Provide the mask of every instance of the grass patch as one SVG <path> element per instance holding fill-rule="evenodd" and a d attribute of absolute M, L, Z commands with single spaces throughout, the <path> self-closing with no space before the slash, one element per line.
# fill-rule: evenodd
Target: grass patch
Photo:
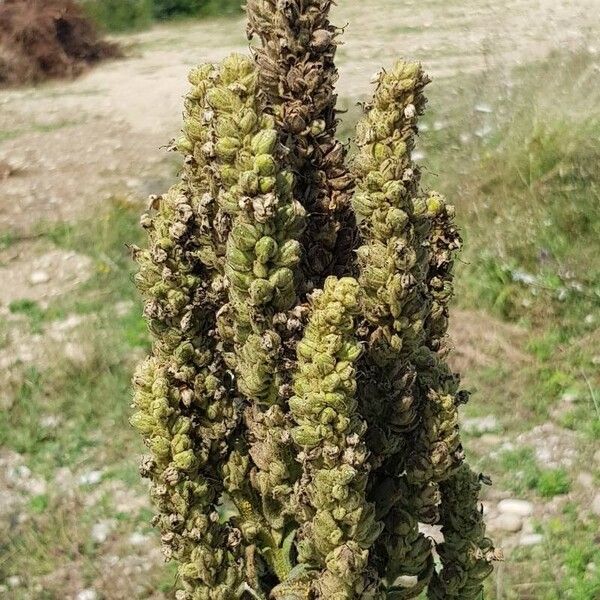
<path fill-rule="evenodd" d="M 569 503 L 562 513 L 540 528 L 545 540 L 541 546 L 517 551 L 511 559 L 504 598 L 511 600 L 530 598 L 545 600 L 590 600 L 600 596 L 600 548 L 597 542 L 598 519 L 581 520 L 577 508 L 573 503 Z"/>
<path fill-rule="evenodd" d="M 497 471 L 505 474 L 506 485 L 516 493 L 521 494 L 532 491 L 545 499 L 568 493 L 572 487 L 569 475 L 564 468 L 550 469 L 542 469 L 538 464 L 531 448 L 520 448 L 514 450 L 502 451 L 498 459 Z"/>
<path fill-rule="evenodd" d="M 116 520 L 115 538 L 126 540 L 131 532 L 149 528 L 150 513 L 146 508 L 117 508 L 113 491 L 115 487 L 146 498 L 147 491 L 137 472 L 137 458 L 142 452 L 141 441 L 129 425 L 132 371 L 149 343 L 141 312 L 141 306 L 132 282 L 134 267 L 126 243 L 137 242 L 139 208 L 116 198 L 102 214 L 88 222 L 50 227 L 40 233 L 60 247 L 89 255 L 94 260 L 95 274 L 81 289 L 81 293 L 57 297 L 44 311 L 33 301 L 14 302 L 10 307 L 12 313 L 25 315 L 31 323 L 39 324 L 73 312 L 89 314 L 91 320 L 83 322 L 81 358 L 75 361 L 57 356 L 48 369 L 28 368 L 23 375 L 11 405 L 0 414 L 0 445 L 21 455 L 35 477 L 44 479 L 48 484 L 47 492 L 30 497 L 22 510 L 28 515 L 27 521 L 15 526 L 0 543 L 0 583 L 13 574 L 19 576 L 24 583 L 15 592 L 14 598 L 40 597 L 34 586 L 37 580 L 67 568 L 78 572 L 74 585 L 81 590 L 97 581 L 104 549 L 91 541 L 91 528 L 102 519 Z M 142 584 L 121 576 L 122 594 L 135 598 L 142 588 L 143 597 L 173 581 L 173 571 L 161 567 L 153 570 Z M 44 582 L 44 598 L 64 597 L 65 578 L 51 578 Z M 111 552 L 125 560 L 137 552 L 123 541 Z M 86 486 L 82 475 L 97 470 L 103 471 L 102 480 Z M 57 474 L 66 470 L 72 482 L 69 494 L 57 480 Z"/>
<path fill-rule="evenodd" d="M 7 249 L 15 243 L 15 237 L 13 233 L 9 232 L 0 233 L 0 251 Z"/>
<path fill-rule="evenodd" d="M 13 139 L 25 134 L 32 133 L 47 133 L 55 131 L 80 124 L 82 121 L 65 120 L 52 123 L 34 123 L 26 127 L 8 130 L 0 130 L 0 143 L 6 141 Z M 1 248 L 1 238 L 0 240 L 0 250 Z"/>
<path fill-rule="evenodd" d="M 77 294 L 69 294 L 52 301 L 47 310 L 42 310 L 36 302 L 27 300 L 11 303 L 10 312 L 27 315 L 33 328 L 39 330 L 43 322 L 74 312 L 93 315 L 93 321 L 83 325 L 81 360 L 75 363 L 71 360 L 56 358 L 51 369 L 42 371 L 32 367 L 26 372 L 13 404 L 0 418 L 0 437 L 9 448 L 27 456 L 30 465 L 40 473 L 48 474 L 58 467 L 102 463 L 114 465 L 131 458 L 129 453 L 137 446 L 138 439 L 129 429 L 127 422 L 129 408 L 130 380 L 134 362 L 149 343 L 145 325 L 141 316 L 141 306 L 132 282 L 133 266 L 126 243 L 136 241 L 138 213 L 137 208 L 116 199 L 104 214 L 89 222 L 73 226 L 62 225 L 49 230 L 45 235 L 62 248 L 88 254 L 94 259 L 95 273 Z M 49 430 L 39 425 L 41 413 L 60 416 L 61 426 Z M 118 431 L 119 444 L 106 446 L 103 436 L 112 439 L 112 431 Z"/>
<path fill-rule="evenodd" d="M 144 29 L 154 21 L 160 21 L 177 19 L 237 15 L 241 13 L 243 3 L 239 0 L 98 0 L 84 0 L 84 6 L 89 16 L 106 31 L 119 32 Z"/>
<path fill-rule="evenodd" d="M 46 311 L 41 308 L 37 302 L 29 299 L 22 299 L 20 300 L 14 301 L 9 304 L 9 311 L 13 314 L 21 314 L 27 317 L 34 333 L 41 333 L 42 325 L 45 319 Z"/>
<path fill-rule="evenodd" d="M 594 248 L 600 232 L 600 172 L 597 167 L 600 156 L 600 87 L 593 75 L 597 67 L 595 58 L 586 54 L 556 55 L 547 62 L 517 71 L 514 85 L 507 89 L 490 77 L 478 76 L 464 89 L 447 90 L 445 81 L 431 91 L 433 112 L 427 116 L 420 143 L 429 167 L 425 175 L 425 185 L 442 189 L 457 205 L 457 213 L 464 224 L 466 244 L 458 274 L 458 297 L 462 303 L 482 305 L 503 318 L 537 326 L 558 321 L 569 334 L 577 335 L 584 331 L 586 317 L 597 312 L 600 305 L 600 257 Z M 486 103 L 485 99 L 495 97 L 501 101 Z M 457 102 L 447 102 L 453 95 Z"/>
<path fill-rule="evenodd" d="M 142 325 L 140 302 L 132 280 L 134 267 L 128 246 L 132 244 L 141 243 L 142 232 L 139 226 L 139 208 L 120 198 L 112 198 L 107 211 L 92 220 L 73 225 L 61 223 L 46 230 L 43 235 L 61 248 L 88 255 L 94 260 L 94 274 L 85 284 L 78 289 L 78 294 L 60 300 L 60 307 L 62 311 L 105 316 L 114 320 L 114 308 L 116 304 L 130 303 L 137 311 L 132 308 L 132 314 L 123 320 L 128 329 L 124 333 L 132 339 L 140 340 Z M 50 310 L 57 310 L 57 303 L 50 305 Z M 133 317 L 133 312 L 139 316 Z"/>

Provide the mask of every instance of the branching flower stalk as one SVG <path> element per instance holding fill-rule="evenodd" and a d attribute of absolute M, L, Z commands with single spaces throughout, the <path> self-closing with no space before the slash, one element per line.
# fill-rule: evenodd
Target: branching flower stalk
<path fill-rule="evenodd" d="M 430 599 L 478 600 L 499 553 L 487 537 L 479 506 L 480 486 L 488 480 L 466 465 L 459 434 L 458 407 L 469 399 L 446 361 L 449 306 L 453 293 L 453 265 L 462 241 L 454 223 L 454 210 L 438 193 L 422 191 L 419 169 L 411 159 L 429 80 L 418 64 L 402 61 L 378 76 L 375 93 L 356 129 L 357 156 L 348 162 L 344 146 L 336 139 L 335 51 L 340 32 L 329 22 L 330 0 L 248 0 L 249 33 L 260 40 L 251 57 L 233 55 L 217 66 L 205 65 L 191 70 L 182 137 L 172 145 L 185 156 L 180 181 L 163 197 L 153 197 L 141 224 L 148 230 L 148 247 L 133 251 L 140 268 L 135 280 L 143 296 L 154 348 L 135 374 L 134 412 L 130 420 L 149 448 L 140 472 L 150 479 L 165 556 L 179 563 L 177 600 L 227 600 L 237 598 L 288 600 L 412 599 L 426 591 Z M 444 541 L 437 544 L 420 532 L 421 522 L 441 526 Z"/>

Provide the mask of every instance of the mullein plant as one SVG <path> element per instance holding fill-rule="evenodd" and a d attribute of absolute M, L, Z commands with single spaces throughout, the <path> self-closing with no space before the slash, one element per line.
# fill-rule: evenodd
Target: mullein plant
<path fill-rule="evenodd" d="M 217 66 L 203 65 L 190 72 L 182 138 L 172 144 L 184 157 L 180 181 L 163 196 L 153 197 L 142 222 L 150 241 L 145 249 L 133 248 L 140 269 L 135 280 L 145 300 L 145 314 L 153 339 L 152 353 L 136 371 L 133 423 L 150 451 L 142 460 L 141 473 L 150 480 L 165 557 L 178 562 L 177 600 L 280 599 L 413 599 L 424 592 L 432 599 L 478 599 L 500 553 L 486 536 L 478 496 L 486 478 L 473 472 L 465 461 L 458 429 L 458 408 L 469 399 L 446 362 L 449 305 L 453 291 L 453 264 L 461 243 L 452 208 L 438 193 L 422 191 L 419 170 L 411 158 L 428 80 L 419 64 L 402 61 L 377 76 L 375 93 L 357 127 L 355 157 L 349 162 L 345 147 L 336 138 L 335 54 L 340 32 L 328 21 L 332 0 L 248 0 L 249 35 L 259 40 L 250 57 L 232 55 Z M 421 532 L 420 524 L 440 525 L 444 540 L 438 544 Z"/>

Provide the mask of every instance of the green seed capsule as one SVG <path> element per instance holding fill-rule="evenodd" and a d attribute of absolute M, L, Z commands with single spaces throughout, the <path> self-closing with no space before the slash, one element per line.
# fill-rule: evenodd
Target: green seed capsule
<path fill-rule="evenodd" d="M 240 177 L 239 184 L 244 193 L 248 195 L 253 196 L 257 194 L 259 190 L 259 178 L 257 174 L 253 171 L 245 171 Z"/>
<path fill-rule="evenodd" d="M 181 153 L 185 155 L 193 153 L 194 145 L 192 141 L 186 136 L 182 136 L 177 140 L 176 145 L 177 150 Z"/>
<path fill-rule="evenodd" d="M 259 230 L 256 226 L 249 223 L 241 222 L 237 222 L 234 226 L 231 233 L 232 238 L 236 246 L 243 251 L 250 251 L 254 250 L 256 244 L 259 240 L 261 236 Z"/>
<path fill-rule="evenodd" d="M 275 160 L 273 156 L 269 154 L 262 154 L 255 157 L 254 167 L 258 174 L 262 176 L 272 176 L 276 174 L 277 166 Z"/>
<path fill-rule="evenodd" d="M 275 190 L 276 182 L 276 177 L 259 177 L 259 190 L 261 194 L 269 194 Z"/>
<path fill-rule="evenodd" d="M 258 122 L 258 118 L 255 111 L 251 109 L 244 109 L 238 121 L 238 126 L 242 135 L 245 136 L 250 134 L 255 128 Z"/>
<path fill-rule="evenodd" d="M 226 137 L 217 141 L 214 148 L 215 154 L 220 160 L 232 162 L 235 158 L 237 153 L 241 146 L 241 145 L 238 139 L 231 137 Z"/>
<path fill-rule="evenodd" d="M 248 291 L 249 287 L 253 283 L 255 278 L 250 274 L 243 273 L 235 270 L 229 265 L 225 265 L 225 273 L 231 284 L 238 290 L 244 292 Z"/>
<path fill-rule="evenodd" d="M 237 248 L 230 245 L 227 251 L 227 259 L 230 265 L 234 270 L 246 273 L 252 271 L 253 259 L 252 255 Z"/>
<path fill-rule="evenodd" d="M 433 194 L 426 200 L 427 208 L 427 214 L 433 217 L 438 216 L 443 211 L 444 207 L 444 202 L 442 197 L 437 194 Z"/>
<path fill-rule="evenodd" d="M 154 431 L 157 424 L 155 419 L 151 416 L 142 412 L 138 412 L 131 415 L 130 422 L 133 427 L 139 431 L 142 435 L 147 436 L 151 435 Z"/>
<path fill-rule="evenodd" d="M 220 174 L 222 184 L 227 187 L 230 187 L 234 185 L 238 182 L 239 174 L 238 170 L 234 167 L 228 164 L 224 164 L 219 166 L 219 176 Z"/>
<path fill-rule="evenodd" d="M 279 289 L 284 289 L 292 285 L 294 280 L 294 275 L 292 270 L 288 268 L 282 267 L 284 268 L 279 268 L 272 272 L 268 280 L 272 283 L 272 285 Z"/>
<path fill-rule="evenodd" d="M 296 444 L 307 447 L 313 447 L 320 443 L 322 436 L 319 430 L 315 427 L 307 425 L 305 426 L 298 427 L 292 430 L 292 436 Z"/>
<path fill-rule="evenodd" d="M 273 154 L 277 143 L 278 136 L 276 130 L 272 129 L 265 129 L 254 136 L 251 142 L 251 149 L 254 155 L 257 156 L 267 154 Z"/>
<path fill-rule="evenodd" d="M 184 471 L 188 471 L 193 469 L 196 464 L 196 459 L 193 450 L 187 450 L 173 455 L 173 461 L 178 469 Z"/>
<path fill-rule="evenodd" d="M 209 89 L 207 93 L 207 101 L 212 108 L 216 110 L 228 113 L 234 113 L 240 110 L 242 107 L 241 101 L 237 95 L 226 87 L 219 86 L 214 88 Z"/>
<path fill-rule="evenodd" d="M 271 301 L 275 289 L 273 284 L 265 279 L 255 279 L 250 286 L 249 292 L 250 299 L 253 305 L 260 306 L 266 304 Z"/>
<path fill-rule="evenodd" d="M 266 264 L 273 259 L 276 255 L 278 251 L 278 246 L 276 241 L 272 237 L 265 236 L 260 239 L 256 244 L 255 249 L 256 258 L 261 264 Z"/>
<path fill-rule="evenodd" d="M 236 139 L 240 139 L 241 133 L 237 123 L 233 117 L 229 115 L 225 114 L 218 117 L 216 121 L 215 128 L 218 137 L 232 137 Z"/>

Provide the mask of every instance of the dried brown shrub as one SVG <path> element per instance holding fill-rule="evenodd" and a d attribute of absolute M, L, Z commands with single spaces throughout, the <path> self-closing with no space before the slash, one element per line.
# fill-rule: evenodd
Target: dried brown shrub
<path fill-rule="evenodd" d="M 95 26 L 73 0 L 0 0 L 0 85 L 5 85 L 30 82 L 39 82 L 49 78 L 61 77 L 70 78 L 77 76 L 90 65 L 106 58 L 121 56 L 121 51 L 118 45 L 101 39 Z"/>

